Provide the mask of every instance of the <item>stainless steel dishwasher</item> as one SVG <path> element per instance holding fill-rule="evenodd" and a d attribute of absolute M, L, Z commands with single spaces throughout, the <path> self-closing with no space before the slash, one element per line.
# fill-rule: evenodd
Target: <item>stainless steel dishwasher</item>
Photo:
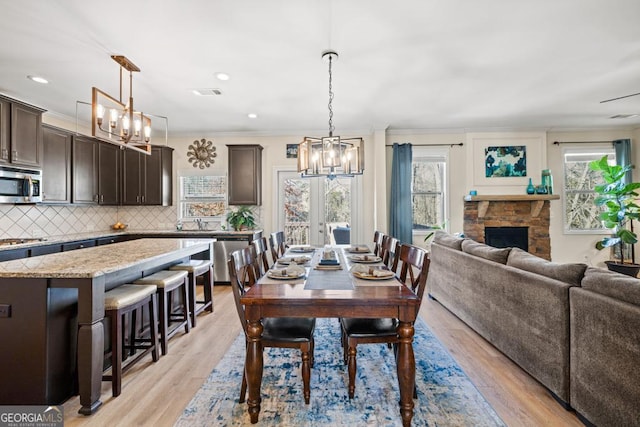
<path fill-rule="evenodd" d="M 217 241 L 214 244 L 214 284 L 229 284 L 230 281 L 227 262 L 230 254 L 236 250 L 245 248 L 249 244 L 246 237 L 224 237 L 216 236 Z"/>

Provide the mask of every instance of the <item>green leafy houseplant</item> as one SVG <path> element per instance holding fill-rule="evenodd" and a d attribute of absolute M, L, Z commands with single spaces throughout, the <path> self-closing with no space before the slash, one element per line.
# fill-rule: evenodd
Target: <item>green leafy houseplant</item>
<path fill-rule="evenodd" d="M 251 207 L 247 206 L 240 206 L 227 214 L 227 221 L 231 226 L 234 230 L 238 231 L 244 228 L 253 229 L 256 225 L 255 218 Z"/>
<path fill-rule="evenodd" d="M 637 234 L 627 227 L 632 221 L 640 219 L 640 208 L 635 201 L 639 194 L 635 191 L 640 187 L 640 182 L 625 183 L 625 174 L 635 166 L 631 165 L 624 166 L 616 165 L 610 165 L 606 155 L 600 159 L 592 161 L 589 165 L 590 169 L 600 172 L 605 184 L 595 186 L 594 190 L 597 194 L 595 201 L 596 206 L 602 207 L 603 211 L 599 216 L 606 228 L 612 229 L 614 234 L 609 237 L 605 237 L 596 243 L 595 247 L 600 250 L 620 244 L 619 260 L 617 264 L 624 265 L 624 245 L 638 243 Z M 613 269 L 610 263 L 608 263 L 609 268 Z"/>

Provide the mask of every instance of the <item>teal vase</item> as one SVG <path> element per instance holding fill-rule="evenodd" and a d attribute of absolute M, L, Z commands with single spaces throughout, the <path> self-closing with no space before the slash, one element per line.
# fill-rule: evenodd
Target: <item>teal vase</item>
<path fill-rule="evenodd" d="M 535 189 L 534 185 L 532 184 L 532 180 L 533 179 L 529 178 L 529 182 L 526 190 L 527 194 L 534 194 L 536 190 Z"/>

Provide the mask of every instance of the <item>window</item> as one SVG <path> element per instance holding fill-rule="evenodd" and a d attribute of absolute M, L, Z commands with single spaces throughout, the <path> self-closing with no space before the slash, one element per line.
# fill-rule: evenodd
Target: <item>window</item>
<path fill-rule="evenodd" d="M 576 233 L 595 234 L 610 233 L 603 226 L 598 217 L 601 211 L 594 203 L 596 193 L 592 190 L 596 185 L 604 183 L 599 174 L 588 167 L 591 161 L 599 159 L 608 154 L 609 161 L 615 162 L 615 151 L 611 148 L 597 148 L 595 149 L 563 149 L 564 175 L 563 185 L 564 195 L 563 199 L 564 207 L 564 223 L 565 233 Z"/>
<path fill-rule="evenodd" d="M 219 226 L 224 223 L 224 218 L 227 208 L 227 181 L 226 176 L 180 176 L 180 185 L 179 219 L 189 221 L 198 218 L 204 218 L 209 219 L 208 223 Z"/>
<path fill-rule="evenodd" d="M 413 220 L 413 230 L 418 232 L 436 226 L 440 227 L 444 224 L 446 217 L 446 176 L 447 154 L 439 150 L 427 147 L 414 147 L 412 163 L 412 198 Z"/>

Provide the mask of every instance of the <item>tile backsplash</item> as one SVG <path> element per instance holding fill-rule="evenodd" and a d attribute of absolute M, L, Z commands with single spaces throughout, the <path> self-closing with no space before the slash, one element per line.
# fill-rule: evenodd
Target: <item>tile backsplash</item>
<path fill-rule="evenodd" d="M 168 207 L 152 206 L 114 206 L 30 205 L 0 205 L 0 238 L 16 238 L 57 236 L 74 233 L 110 231 L 111 225 L 119 221 L 127 225 L 133 230 L 173 230 L 177 221 L 177 209 L 173 206 Z"/>

